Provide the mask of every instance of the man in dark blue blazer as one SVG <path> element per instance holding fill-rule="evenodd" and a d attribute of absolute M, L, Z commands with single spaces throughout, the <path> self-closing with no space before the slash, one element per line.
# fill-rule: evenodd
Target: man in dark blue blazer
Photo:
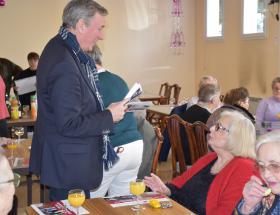
<path fill-rule="evenodd" d="M 118 122 L 124 117 L 126 106 L 126 100 L 111 104 L 105 108 L 99 91 L 96 67 L 91 58 L 85 52 L 90 51 L 97 41 L 103 39 L 102 29 L 105 25 L 105 17 L 108 13 L 106 9 L 92 0 L 72 0 L 65 7 L 63 13 L 63 24 L 58 35 L 49 41 L 42 54 L 39 62 L 37 76 L 38 110 L 38 115 L 32 144 L 30 166 L 30 172 L 40 176 L 41 183 L 50 187 L 50 200 L 55 201 L 67 198 L 67 194 L 70 189 L 80 188 L 85 190 L 88 198 L 90 189 L 97 188 L 102 180 L 103 172 L 103 164 L 107 170 L 116 162 L 117 158 L 110 145 L 108 135 L 112 130 L 114 122 Z"/>

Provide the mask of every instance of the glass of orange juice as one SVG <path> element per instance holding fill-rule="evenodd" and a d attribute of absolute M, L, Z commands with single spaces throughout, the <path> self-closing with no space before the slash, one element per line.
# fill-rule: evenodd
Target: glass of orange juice
<path fill-rule="evenodd" d="M 73 189 L 68 192 L 68 201 L 71 206 L 76 208 L 77 212 L 76 214 L 79 215 L 79 207 L 82 206 L 85 200 L 85 194 L 83 190 L 81 189 Z"/>
<path fill-rule="evenodd" d="M 9 161 L 11 166 L 15 165 L 14 164 L 14 151 L 18 146 L 18 145 L 15 141 L 11 141 L 9 142 L 8 142 L 6 146 L 7 148 L 10 152 L 10 156 L 8 158 Z"/>
<path fill-rule="evenodd" d="M 134 180 L 136 181 L 131 181 L 130 184 L 130 193 L 136 196 L 137 203 L 138 204 L 134 206 L 133 205 L 132 210 L 139 211 L 140 209 L 139 199 L 140 195 L 144 193 L 145 192 L 145 188 L 146 188 L 143 180 L 139 179 Z"/>

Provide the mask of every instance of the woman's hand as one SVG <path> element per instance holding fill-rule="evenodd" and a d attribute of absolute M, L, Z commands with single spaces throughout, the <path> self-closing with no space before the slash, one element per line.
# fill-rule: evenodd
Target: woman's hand
<path fill-rule="evenodd" d="M 152 173 L 151 172 L 151 177 L 145 176 L 144 181 L 144 182 L 146 185 L 147 186 L 155 192 L 158 192 L 165 195 L 171 195 L 171 191 L 170 190 L 163 182 L 159 177 Z"/>
<path fill-rule="evenodd" d="M 244 203 L 242 209 L 242 213 L 247 214 L 251 212 L 261 201 L 264 196 L 264 194 L 267 189 L 267 188 L 262 186 L 263 184 L 263 183 L 260 178 L 259 178 L 255 176 L 251 176 L 250 181 L 247 182 L 244 187 L 243 192 Z"/>

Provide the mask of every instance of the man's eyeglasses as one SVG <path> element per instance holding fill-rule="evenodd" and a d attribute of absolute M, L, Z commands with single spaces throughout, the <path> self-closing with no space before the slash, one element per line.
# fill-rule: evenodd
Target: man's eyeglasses
<path fill-rule="evenodd" d="M 215 131 L 217 131 L 221 130 L 227 132 L 229 132 L 229 129 L 225 128 L 222 124 L 218 122 L 218 123 L 215 124 Z"/>
<path fill-rule="evenodd" d="M 280 171 L 280 165 L 278 164 L 270 164 L 267 166 L 264 165 L 259 163 L 256 163 L 256 167 L 257 167 L 260 173 L 264 173 L 266 168 L 268 171 L 269 169 L 270 173 L 274 174 L 278 174 Z"/>
<path fill-rule="evenodd" d="M 20 178 L 21 178 L 19 174 L 15 173 L 14 174 L 14 179 L 8 180 L 9 181 L 0 182 L 0 184 L 13 183 L 14 183 L 14 186 L 17 187 L 20 185 Z"/>

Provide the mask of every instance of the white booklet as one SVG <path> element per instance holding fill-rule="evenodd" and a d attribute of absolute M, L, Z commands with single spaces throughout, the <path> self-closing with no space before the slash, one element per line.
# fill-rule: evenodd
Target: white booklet
<path fill-rule="evenodd" d="M 136 82 L 131 88 L 127 94 L 124 99 L 129 99 L 129 101 L 133 100 L 135 98 L 140 95 L 143 91 L 140 83 Z"/>

